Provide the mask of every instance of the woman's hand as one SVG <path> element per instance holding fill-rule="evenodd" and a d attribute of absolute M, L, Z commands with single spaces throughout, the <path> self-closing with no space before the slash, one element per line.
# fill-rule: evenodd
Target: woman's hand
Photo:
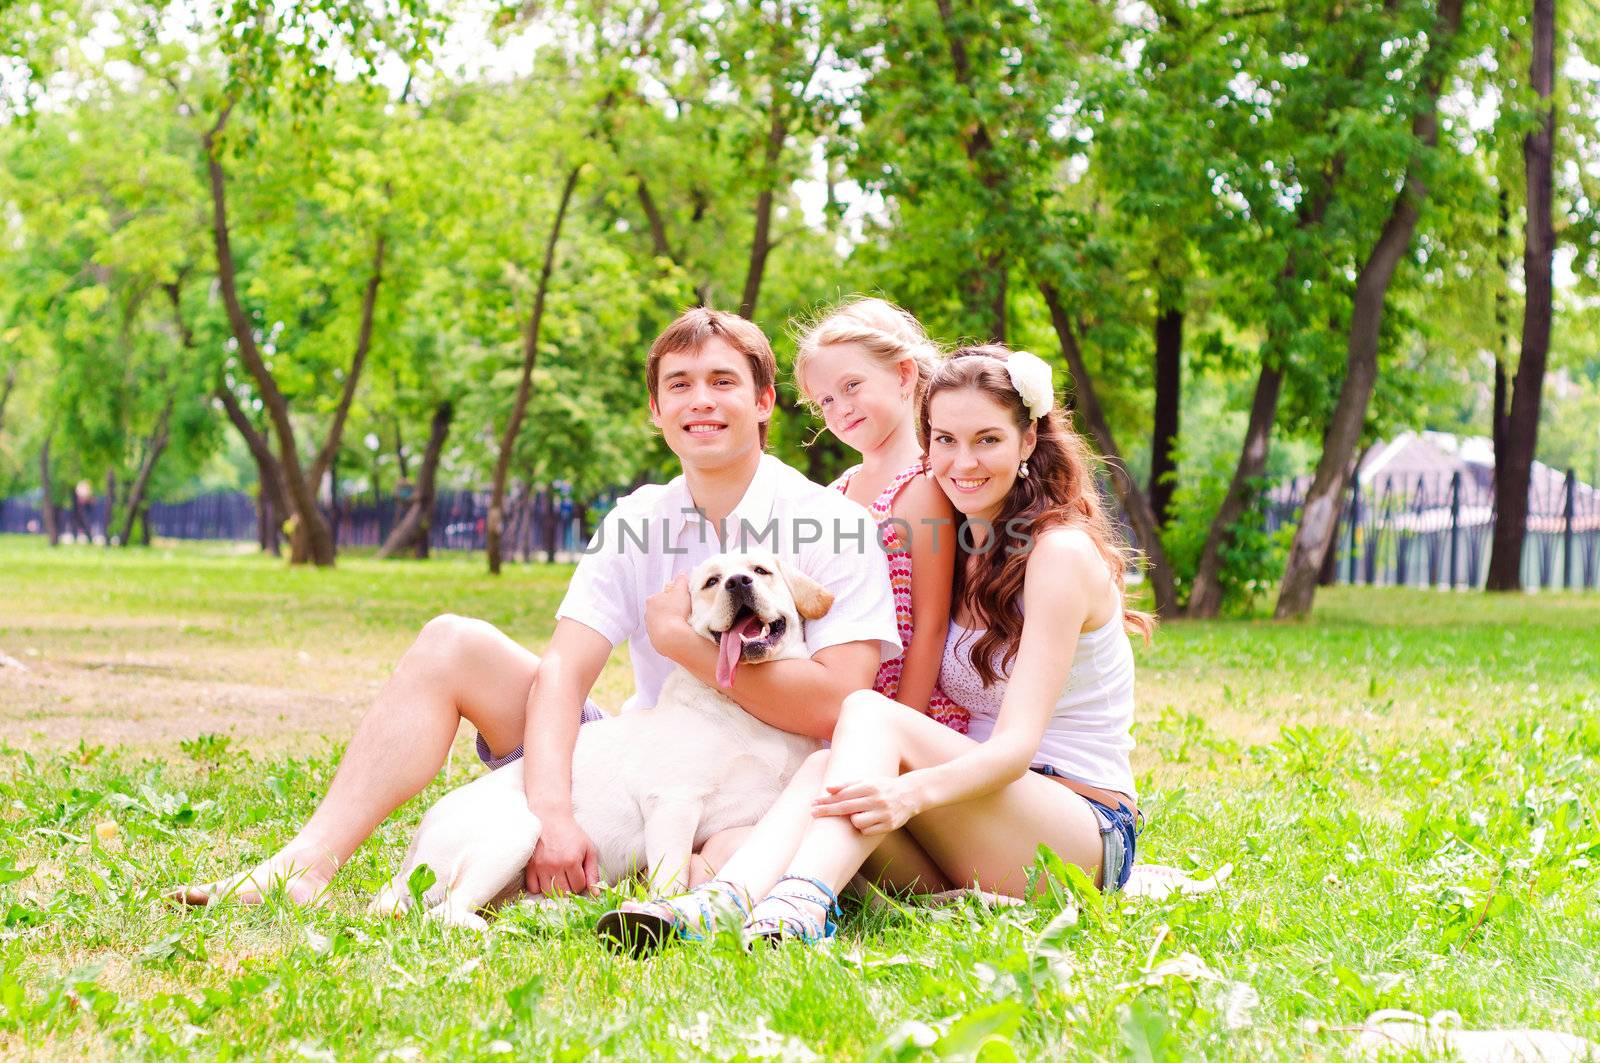
<path fill-rule="evenodd" d="M 830 785 L 813 801 L 812 811 L 813 817 L 848 816 L 852 826 L 864 835 L 871 836 L 889 833 L 900 828 L 924 809 L 917 787 L 907 774 L 866 779 L 844 784 Z"/>

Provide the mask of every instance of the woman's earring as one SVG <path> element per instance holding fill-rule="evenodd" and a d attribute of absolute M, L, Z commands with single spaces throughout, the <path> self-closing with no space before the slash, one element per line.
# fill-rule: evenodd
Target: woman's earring
<path fill-rule="evenodd" d="M 1018 472 L 1019 477 L 1024 479 L 1028 478 L 1030 474 L 1027 459 L 1023 459 L 1020 464 Z"/>

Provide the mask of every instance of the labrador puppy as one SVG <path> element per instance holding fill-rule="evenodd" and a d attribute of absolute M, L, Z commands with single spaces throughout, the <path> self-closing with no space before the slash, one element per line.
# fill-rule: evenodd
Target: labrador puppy
<path fill-rule="evenodd" d="M 655 891 L 676 892 L 686 887 L 690 855 L 714 833 L 757 822 L 820 741 L 782 731 L 753 717 L 723 693 L 680 667 L 666 680 L 656 707 L 586 724 L 579 729 L 572 766 L 574 816 L 597 847 L 600 880 L 612 884 L 644 867 Z M 426 813 L 397 875 L 377 894 L 368 911 L 398 915 L 414 904 L 408 881 L 417 866 L 428 864 L 436 879 L 421 897 L 428 916 L 450 924 L 485 929 L 479 910 L 515 897 L 523 889 L 524 871 L 541 833 L 540 820 L 528 809 L 521 758 L 446 794 Z M 718 646 L 717 683 L 730 687 L 739 666 L 807 656 L 801 623 L 823 616 L 833 601 L 828 590 L 769 553 L 720 554 L 697 566 L 690 578 L 692 628 Z"/>

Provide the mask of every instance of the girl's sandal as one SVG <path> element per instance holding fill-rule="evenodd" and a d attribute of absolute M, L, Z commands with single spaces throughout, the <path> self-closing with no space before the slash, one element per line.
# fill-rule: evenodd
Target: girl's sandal
<path fill-rule="evenodd" d="M 830 945 L 834 939 L 837 929 L 836 917 L 842 915 L 836 894 L 824 882 L 807 876 L 785 875 L 775 885 L 773 891 L 757 904 L 744 928 L 745 942 L 777 944 L 790 939 L 810 944 Z M 801 888 L 779 889 L 784 882 L 796 882 L 815 890 L 815 894 Z M 774 905 L 781 906 L 775 914 L 762 915 L 762 910 Z M 821 921 L 811 913 L 809 905 L 814 905 L 822 911 Z"/>
<path fill-rule="evenodd" d="M 640 902 L 630 901 L 602 915 L 595 930 L 602 940 L 617 950 L 640 956 L 656 951 L 671 939 L 702 940 L 713 935 L 720 924 L 737 925 L 749 918 L 750 908 L 744 889 L 726 880 L 711 879 L 675 897 Z"/>

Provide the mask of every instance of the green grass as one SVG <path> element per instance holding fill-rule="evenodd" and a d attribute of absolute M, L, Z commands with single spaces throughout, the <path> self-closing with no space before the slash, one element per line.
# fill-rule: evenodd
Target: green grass
<path fill-rule="evenodd" d="M 1222 891 L 1190 899 L 1092 901 L 1071 921 L 1073 884 L 1022 910 L 855 910 L 832 954 L 795 948 L 746 956 L 727 943 L 681 948 L 647 962 L 613 957 L 589 933 L 599 902 L 503 916 L 489 937 L 362 915 L 442 781 L 388 822 L 342 873 L 328 908 L 175 912 L 157 899 L 162 886 L 243 866 L 286 840 L 326 783 L 354 715 L 426 617 L 444 609 L 486 617 L 535 648 L 548 633 L 567 569 L 519 566 L 494 582 L 474 557 L 389 565 L 352 557 L 333 572 L 305 572 L 219 547 L 121 554 L 0 537 L 0 648 L 30 667 L 0 671 L 0 1055 L 400 1058 L 766 1058 L 1347 1058 L 1350 1026 L 1380 1007 L 1459 1012 L 1466 1028 L 1533 1026 L 1600 1038 L 1600 921 L 1595 914 L 1600 843 L 1600 596 L 1504 598 L 1378 589 L 1325 591 L 1309 624 L 1246 620 L 1166 625 L 1140 657 L 1139 771 L 1148 821 L 1140 857 L 1205 872 L 1234 865 Z M 608 668 L 602 701 L 626 693 L 621 659 Z M 1184 977 L 1164 960 L 1197 956 L 1210 976 Z M 235 702 L 262 717 L 254 720 L 228 716 Z"/>

